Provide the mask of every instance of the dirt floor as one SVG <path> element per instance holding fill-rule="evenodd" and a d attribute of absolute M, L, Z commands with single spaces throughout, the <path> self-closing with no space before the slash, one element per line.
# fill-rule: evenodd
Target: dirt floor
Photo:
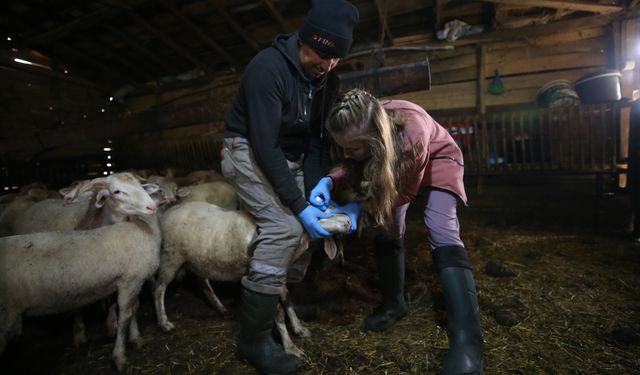
<path fill-rule="evenodd" d="M 626 218 L 619 219 L 604 206 L 626 206 L 625 201 L 604 203 L 599 214 L 604 224 L 598 235 L 591 230 L 593 200 L 555 204 L 558 197 L 546 198 L 543 192 L 531 202 L 526 196 L 508 195 L 490 187 L 488 195 L 478 195 L 474 184 L 469 190 L 476 204 L 460 210 L 462 232 L 474 269 L 479 297 L 486 358 L 485 374 L 640 374 L 640 245 L 625 231 Z M 386 333 L 366 333 L 361 330 L 362 319 L 375 305 L 379 297 L 372 254 L 373 231 L 365 231 L 361 239 L 347 239 L 345 249 L 345 264 L 329 263 L 317 254 L 305 281 L 293 294 L 312 336 L 293 340 L 306 352 L 304 374 L 436 374 L 447 349 L 446 316 L 437 278 L 432 267 L 420 211 L 410 211 L 406 238 L 407 257 L 406 292 L 409 308 L 408 316 Z M 128 374 L 255 374 L 255 370 L 234 358 L 234 339 L 238 326 L 233 315 L 237 309 L 239 287 L 226 282 L 214 286 L 232 314 L 223 318 L 209 306 L 191 278 L 171 284 L 167 294 L 167 312 L 177 329 L 171 334 L 163 334 L 157 326 L 149 290 L 145 288 L 141 296 L 140 325 L 145 344 L 142 348 L 128 347 L 129 366 L 122 372 Z M 89 344 L 76 350 L 72 343 L 70 315 L 25 319 L 23 335 L 12 340 L 0 361 L 0 374 L 115 374 L 111 359 L 113 340 L 105 336 L 104 313 L 99 306 L 93 306 L 87 313 Z M 575 196 L 582 194 L 571 184 L 567 189 Z"/>

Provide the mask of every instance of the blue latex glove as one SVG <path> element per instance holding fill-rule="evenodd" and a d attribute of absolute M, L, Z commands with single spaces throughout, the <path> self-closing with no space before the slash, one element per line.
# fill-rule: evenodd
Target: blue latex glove
<path fill-rule="evenodd" d="M 319 219 L 328 218 L 333 215 L 329 213 L 325 213 L 317 207 L 309 205 L 302 211 L 298 214 L 298 218 L 299 218 L 309 236 L 313 239 L 317 239 L 330 237 L 333 235 L 322 227 L 319 222 Z"/>
<path fill-rule="evenodd" d="M 330 193 L 333 187 L 333 180 L 329 177 L 322 177 L 316 185 L 312 190 L 310 194 L 309 200 L 310 204 L 324 211 L 328 208 L 331 202 L 331 197 Z"/>
<path fill-rule="evenodd" d="M 349 233 L 356 232 L 357 228 L 358 219 L 363 209 L 362 202 L 358 201 L 354 201 L 346 204 L 342 206 L 338 206 L 334 208 L 331 212 L 333 214 L 343 213 L 348 215 L 350 219 L 351 223 L 351 227 Z"/>

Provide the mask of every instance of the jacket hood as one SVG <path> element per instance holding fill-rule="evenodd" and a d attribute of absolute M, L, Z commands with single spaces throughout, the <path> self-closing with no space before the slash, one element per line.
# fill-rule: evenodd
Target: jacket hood
<path fill-rule="evenodd" d="M 309 78 L 304 71 L 299 60 L 299 47 L 298 42 L 300 38 L 297 32 L 293 32 L 293 33 L 277 35 L 274 39 L 272 47 L 279 51 L 287 60 L 291 65 L 295 67 L 301 77 L 306 81 L 312 82 L 315 87 L 319 88 L 323 86 L 326 79 L 327 73 L 318 79 Z"/>
<path fill-rule="evenodd" d="M 298 42 L 299 38 L 297 33 L 293 31 L 293 33 L 277 35 L 274 40 L 272 46 L 282 54 L 292 66 L 294 66 L 300 75 L 306 79 L 307 78 L 304 72 L 300 63 L 298 52 L 299 50 L 298 46 Z"/>

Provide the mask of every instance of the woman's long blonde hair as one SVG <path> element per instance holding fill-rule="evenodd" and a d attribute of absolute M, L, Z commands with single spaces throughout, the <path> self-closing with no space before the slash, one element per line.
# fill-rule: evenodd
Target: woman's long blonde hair
<path fill-rule="evenodd" d="M 369 148 L 371 157 L 363 161 L 357 161 L 344 158 L 344 151 L 332 141 L 331 156 L 334 161 L 347 167 L 349 171 L 346 183 L 346 188 L 350 189 L 363 201 L 365 211 L 369 213 L 377 224 L 385 226 L 391 221 L 394 203 L 401 188 L 398 170 L 402 153 L 402 141 L 396 127 L 394 119 L 389 116 L 378 100 L 369 93 L 361 89 L 352 89 L 341 96 L 330 112 L 327 125 L 329 132 L 332 137 L 348 135 L 350 140 L 365 142 Z M 405 124 L 395 115 L 398 121 L 401 127 Z"/>

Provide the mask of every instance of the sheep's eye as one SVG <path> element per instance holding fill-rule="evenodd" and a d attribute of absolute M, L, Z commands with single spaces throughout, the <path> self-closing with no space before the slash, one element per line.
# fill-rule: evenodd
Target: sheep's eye
<path fill-rule="evenodd" d="M 121 193 L 121 191 L 119 190 L 115 190 L 114 189 L 113 194 L 117 195 Z"/>

